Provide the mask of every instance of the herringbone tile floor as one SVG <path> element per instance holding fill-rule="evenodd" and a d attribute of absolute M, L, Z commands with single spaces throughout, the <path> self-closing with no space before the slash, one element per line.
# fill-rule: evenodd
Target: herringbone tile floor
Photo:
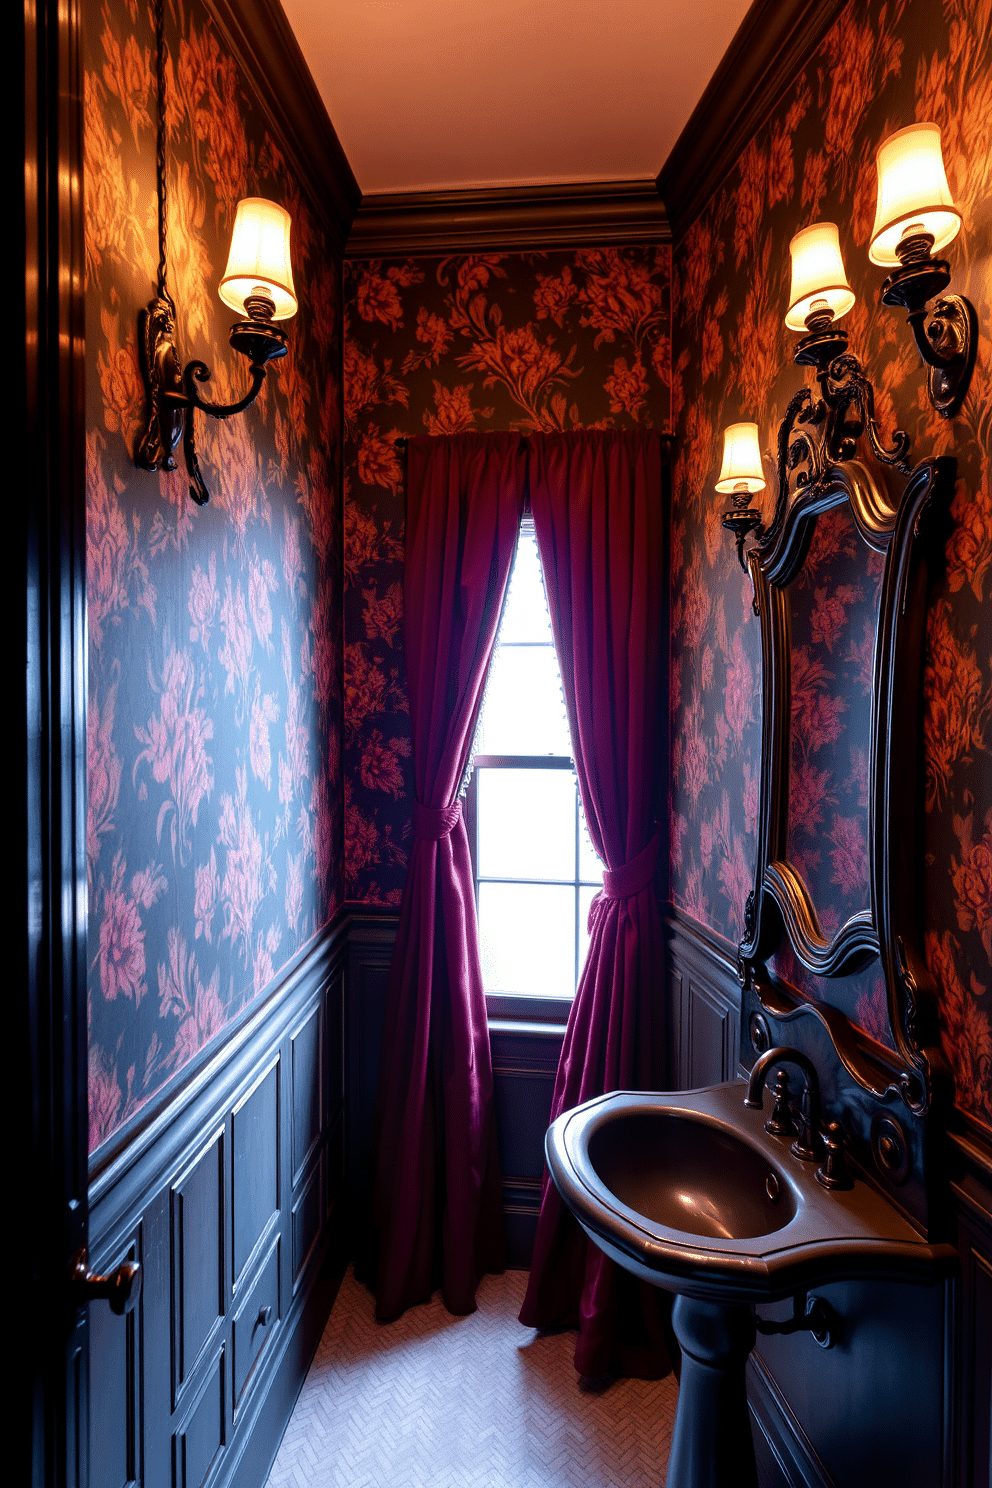
<path fill-rule="evenodd" d="M 467 1318 L 452 1318 L 437 1297 L 386 1326 L 374 1322 L 372 1297 L 348 1270 L 268 1480 L 268 1488 L 522 1488 L 655 1488 L 664 1482 L 678 1387 L 671 1376 L 661 1381 L 618 1380 L 601 1387 L 581 1382 L 573 1369 L 574 1334 L 540 1335 L 516 1322 L 528 1276 L 521 1271 L 486 1277 L 479 1288 L 477 1312 Z"/>

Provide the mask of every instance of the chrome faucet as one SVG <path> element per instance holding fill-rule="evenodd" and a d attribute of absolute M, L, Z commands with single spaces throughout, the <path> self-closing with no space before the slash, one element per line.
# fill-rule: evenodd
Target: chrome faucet
<path fill-rule="evenodd" d="M 749 1108 L 761 1110 L 763 1105 L 763 1091 L 769 1069 L 784 1063 L 793 1064 L 801 1070 L 805 1078 L 805 1086 L 800 1107 L 799 1131 L 791 1147 L 792 1154 L 805 1161 L 816 1161 L 819 1155 L 820 1131 L 820 1095 L 816 1070 L 810 1059 L 798 1050 L 788 1046 L 779 1046 L 766 1051 L 755 1062 L 751 1070 L 744 1105 Z"/>

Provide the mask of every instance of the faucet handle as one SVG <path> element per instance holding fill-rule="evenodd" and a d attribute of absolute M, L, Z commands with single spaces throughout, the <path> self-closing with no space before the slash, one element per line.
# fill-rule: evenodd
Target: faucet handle
<path fill-rule="evenodd" d="M 826 1132 L 826 1157 L 815 1173 L 816 1180 L 826 1189 L 849 1189 L 853 1187 L 853 1182 L 845 1161 L 844 1152 L 843 1130 L 839 1122 L 834 1121 L 828 1124 Z"/>
<path fill-rule="evenodd" d="M 772 1114 L 764 1124 L 764 1129 L 771 1134 L 785 1137 L 794 1135 L 796 1130 L 789 1106 L 789 1085 L 788 1076 L 784 1068 L 778 1067 L 772 1092 L 774 1102 Z"/>
<path fill-rule="evenodd" d="M 808 1083 L 801 1099 L 799 1128 L 797 1135 L 790 1149 L 793 1155 L 804 1161 L 815 1161 L 820 1157 L 821 1140 L 818 1130 L 818 1112 L 819 1102 L 813 1097 Z"/>

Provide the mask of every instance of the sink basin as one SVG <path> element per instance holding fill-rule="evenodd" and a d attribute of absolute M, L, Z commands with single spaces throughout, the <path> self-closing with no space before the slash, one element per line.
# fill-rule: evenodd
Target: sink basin
<path fill-rule="evenodd" d="M 654 1094 L 616 1092 L 561 1114 L 549 1130 L 545 1145 L 550 1172 L 565 1202 L 595 1242 L 626 1269 L 659 1286 L 687 1296 L 747 1304 L 790 1297 L 827 1282 L 884 1274 L 887 1279 L 927 1283 L 946 1273 L 955 1259 L 951 1246 L 930 1246 L 883 1196 L 859 1179 L 848 1191 L 826 1191 L 815 1181 L 815 1165 L 793 1157 L 789 1140 L 764 1131 L 765 1112 L 744 1108 L 745 1082 L 740 1080 L 696 1091 Z"/>
<path fill-rule="evenodd" d="M 744 1106 L 746 1083 L 741 1080 L 700 1090 L 667 1094 L 613 1093 L 561 1114 L 545 1138 L 548 1166 L 564 1201 L 593 1240 L 624 1269 L 673 1293 L 672 1323 L 682 1351 L 679 1397 L 667 1476 L 668 1488 L 759 1488 L 745 1386 L 745 1364 L 756 1337 L 753 1303 L 795 1297 L 828 1282 L 884 1275 L 885 1279 L 929 1284 L 954 1269 L 957 1253 L 948 1245 L 929 1246 L 885 1198 L 861 1180 L 848 1189 L 825 1190 L 815 1179 L 816 1164 L 792 1156 L 789 1139 L 765 1132 L 763 1112 Z M 806 1320 L 818 1314 L 795 1308 L 795 1328 L 809 1328 L 828 1347 L 830 1332 Z M 813 1304 L 824 1317 L 822 1298 Z"/>
<path fill-rule="evenodd" d="M 611 1120 L 597 1122 L 589 1134 L 588 1153 L 590 1165 L 605 1187 L 630 1211 L 666 1229 L 713 1239 L 745 1240 L 779 1230 L 796 1216 L 797 1198 L 784 1173 L 761 1151 L 725 1127 L 664 1107 L 645 1109 L 637 1105 Z"/>

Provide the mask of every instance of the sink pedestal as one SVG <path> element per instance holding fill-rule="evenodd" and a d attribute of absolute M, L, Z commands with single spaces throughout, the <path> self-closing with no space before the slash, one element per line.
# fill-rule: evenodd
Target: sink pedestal
<path fill-rule="evenodd" d="M 751 1307 L 698 1300 L 679 1294 L 673 1301 L 672 1325 L 683 1353 L 676 1415 L 666 1482 L 668 1488 L 759 1488 L 745 1386 L 745 1363 L 756 1339 L 755 1325 Z"/>

